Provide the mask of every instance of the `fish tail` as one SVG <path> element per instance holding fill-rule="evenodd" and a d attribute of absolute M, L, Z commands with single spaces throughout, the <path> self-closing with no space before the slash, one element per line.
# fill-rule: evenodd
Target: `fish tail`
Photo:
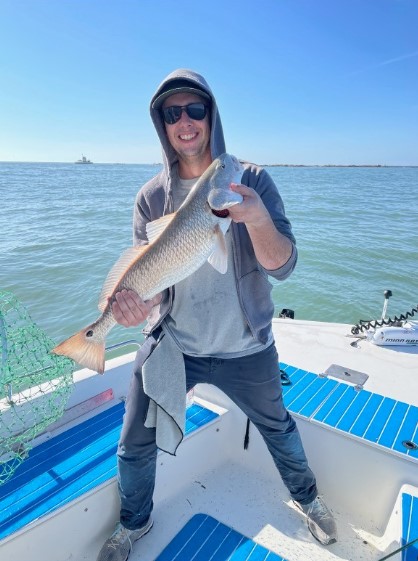
<path fill-rule="evenodd" d="M 54 354 L 67 356 L 82 366 L 103 374 L 105 367 L 105 340 L 95 335 L 93 330 L 94 324 L 92 324 L 67 339 L 51 350 Z"/>

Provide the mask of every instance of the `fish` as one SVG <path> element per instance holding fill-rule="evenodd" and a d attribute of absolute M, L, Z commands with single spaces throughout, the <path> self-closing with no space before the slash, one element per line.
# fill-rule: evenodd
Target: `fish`
<path fill-rule="evenodd" d="M 101 315 L 96 321 L 62 342 L 52 349 L 52 353 L 69 357 L 82 366 L 103 374 L 105 367 L 105 346 L 106 336 L 116 323 L 112 311 L 112 304 L 115 300 L 115 294 L 124 289 L 133 290 L 144 300 L 148 300 L 194 273 L 207 261 L 218 271 L 223 274 L 227 271 L 227 250 L 225 235 L 231 222 L 228 208 L 243 201 L 242 196 L 230 188 L 230 183 L 241 183 L 244 168 L 236 157 L 226 153 L 216 158 L 196 182 L 177 211 L 147 224 L 146 229 L 148 245 L 134 246 L 124 251 L 109 272 L 102 289 L 98 305 Z"/>

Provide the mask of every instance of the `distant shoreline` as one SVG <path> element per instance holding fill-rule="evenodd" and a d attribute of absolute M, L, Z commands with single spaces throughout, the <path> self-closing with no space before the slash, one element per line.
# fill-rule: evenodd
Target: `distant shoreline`
<path fill-rule="evenodd" d="M 393 165 L 371 164 L 351 164 L 347 165 L 341 164 L 262 164 L 261 167 L 304 167 L 335 168 L 398 168 L 414 168 L 418 167 L 418 165 Z"/>
<path fill-rule="evenodd" d="M 263 164 L 255 164 L 261 167 L 276 167 L 299 168 L 418 168 L 418 165 L 402 165 L 368 164 L 292 164 L 285 164 L 281 163 L 269 164 L 265 163 Z M 0 161 L 0 164 L 63 164 L 65 165 L 74 164 L 74 162 L 62 162 L 52 161 L 48 162 L 44 161 L 40 162 L 32 161 Z M 144 163 L 135 163 L 113 162 L 95 162 L 90 165 L 135 165 L 158 166 L 162 166 L 162 162 Z"/>

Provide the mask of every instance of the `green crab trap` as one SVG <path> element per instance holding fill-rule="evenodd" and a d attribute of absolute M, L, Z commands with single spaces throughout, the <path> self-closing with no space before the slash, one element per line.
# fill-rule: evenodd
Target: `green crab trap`
<path fill-rule="evenodd" d="M 66 357 L 51 354 L 50 351 L 56 343 L 34 324 L 26 310 L 11 292 L 0 292 L 0 485 L 8 480 L 22 461 L 26 458 L 35 438 L 62 416 L 73 385 L 72 379 L 75 363 Z"/>

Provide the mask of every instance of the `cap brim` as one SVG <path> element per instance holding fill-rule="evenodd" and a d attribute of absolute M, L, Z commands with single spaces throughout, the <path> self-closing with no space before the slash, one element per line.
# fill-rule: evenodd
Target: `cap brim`
<path fill-rule="evenodd" d="M 152 103 L 152 109 L 160 109 L 164 101 L 169 97 L 176 94 L 183 93 L 191 93 L 199 96 L 205 99 L 211 100 L 211 97 L 207 93 L 200 89 L 191 87 L 184 86 L 182 87 L 174 88 L 169 90 L 162 93 L 158 96 L 156 98 Z"/>

